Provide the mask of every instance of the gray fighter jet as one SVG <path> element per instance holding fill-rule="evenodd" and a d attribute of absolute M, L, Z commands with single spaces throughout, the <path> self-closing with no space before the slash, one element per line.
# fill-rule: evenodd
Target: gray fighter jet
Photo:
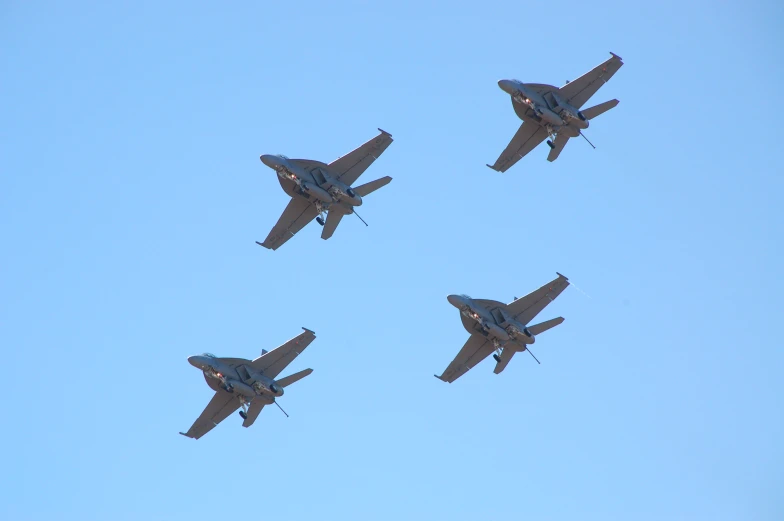
<path fill-rule="evenodd" d="M 203 371 L 204 377 L 208 384 L 216 393 L 202 413 L 186 433 L 179 432 L 184 436 L 197 439 L 203 436 L 236 410 L 242 408 L 240 415 L 243 420 L 243 427 L 248 427 L 252 425 L 265 405 L 275 404 L 288 416 L 275 399 L 284 394 L 285 388 L 312 373 L 312 369 L 307 369 L 276 380 L 277 375 L 297 357 L 315 338 L 314 332 L 304 328 L 304 332 L 275 349 L 271 351 L 262 350 L 262 355 L 253 361 L 237 358 L 219 358 L 209 353 L 189 357 L 187 362 Z"/>
<path fill-rule="evenodd" d="M 370 165 L 383 153 L 393 140 L 390 134 L 380 129 L 381 134 L 346 155 L 339 158 L 327 165 L 317 161 L 301 159 L 290 159 L 282 155 L 261 155 L 260 159 L 267 166 L 275 170 L 283 190 L 292 198 L 282 215 L 263 243 L 256 241 L 261 246 L 275 250 L 292 237 L 314 218 L 323 227 L 321 239 L 329 239 L 344 216 L 356 212 L 355 208 L 362 205 L 364 197 L 389 183 L 393 179 L 387 176 L 353 188 L 351 186 Z"/>
<path fill-rule="evenodd" d="M 492 300 L 473 299 L 465 295 L 449 295 L 446 300 L 459 309 L 464 327 L 471 335 L 459 353 L 440 376 L 434 376 L 450 384 L 495 351 L 494 358 L 497 362 L 494 371 L 497 375 L 505 368 L 515 353 L 527 350 L 529 345 L 533 344 L 537 335 L 562 323 L 564 319 L 560 317 L 531 326 L 527 324 L 532 320 L 569 285 L 568 279 L 559 273 L 557 278 L 526 296 L 515 300 L 508 305 Z"/>
<path fill-rule="evenodd" d="M 498 82 L 499 87 L 510 95 L 515 112 L 523 122 L 507 147 L 493 165 L 486 165 L 497 171 L 504 172 L 546 139 L 550 150 L 547 161 L 554 161 L 559 155 L 570 138 L 582 136 L 590 143 L 581 132 L 589 126 L 589 121 L 619 104 L 617 98 L 581 111 L 580 109 L 620 68 L 623 64 L 622 59 L 611 52 L 612 57 L 589 72 L 560 88 L 551 85 L 530 83 L 523 83 L 518 80 L 503 79 Z"/>

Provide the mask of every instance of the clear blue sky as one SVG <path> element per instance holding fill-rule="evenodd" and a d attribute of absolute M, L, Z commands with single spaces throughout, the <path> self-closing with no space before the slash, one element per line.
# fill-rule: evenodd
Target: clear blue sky
<path fill-rule="evenodd" d="M 6 3 L 0 9 L 0 220 L 0 340 L 5 380 L 1 426 L 0 519 L 15 521 L 246 518 L 398 521 L 402 519 L 771 520 L 784 518 L 784 393 L 781 337 L 784 233 L 781 101 L 784 14 L 780 1 L 727 7 L 708 2 L 427 3 L 272 2 Z M 330 161 L 375 135 L 377 126 L 391 132 L 396 140 L 361 181 L 392 175 L 392 184 L 367 198 L 362 214 L 370 228 L 349 217 L 327 243 L 312 224 L 275 253 L 258 247 L 288 201 L 272 172 L 257 159 L 263 152 Z M 627 63 L 591 102 L 620 98 L 620 106 L 595 120 L 587 133 L 598 149 L 574 139 L 555 163 L 547 163 L 544 144 L 503 175 L 488 169 L 520 124 L 498 78 L 561 84 L 608 58 L 611 49 Z M 566 317 L 566 323 L 539 338 L 535 351 L 542 366 L 521 355 L 498 377 L 488 360 L 451 386 L 435 380 L 468 337 L 445 295 L 456 292 L 508 301 L 551 279 L 557 269 L 586 293 L 570 288 L 538 318 Z M 299 333 L 301 325 L 315 330 L 319 338 L 288 370 L 316 369 L 281 400 L 291 419 L 269 407 L 249 430 L 235 414 L 199 442 L 182 437 L 212 394 L 186 356 L 204 351 L 251 358 Z"/>

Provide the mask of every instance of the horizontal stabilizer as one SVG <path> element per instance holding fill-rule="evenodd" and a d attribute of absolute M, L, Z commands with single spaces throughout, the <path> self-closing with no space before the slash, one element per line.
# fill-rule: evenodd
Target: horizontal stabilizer
<path fill-rule="evenodd" d="M 564 317 L 559 317 L 532 326 L 528 326 L 528 330 L 535 336 L 556 326 L 560 324 L 564 321 Z"/>
<path fill-rule="evenodd" d="M 276 381 L 277 385 L 284 388 L 311 374 L 314 370 L 309 368 L 294 374 L 288 376 L 283 378 Z"/>
<path fill-rule="evenodd" d="M 333 234 L 344 215 L 344 214 L 334 209 L 328 210 L 327 218 L 326 222 L 322 229 L 321 238 L 325 240 L 329 239 Z"/>
<path fill-rule="evenodd" d="M 242 426 L 246 428 L 251 426 L 255 422 L 259 415 L 262 410 L 266 404 L 261 402 L 258 400 L 254 400 L 249 407 L 243 422 Z"/>
<path fill-rule="evenodd" d="M 547 160 L 551 162 L 555 160 L 559 156 L 569 139 L 569 137 L 564 133 L 559 133 L 556 138 L 553 146 L 550 151 L 548 155 Z"/>
<path fill-rule="evenodd" d="M 388 176 L 384 177 L 359 186 L 352 188 L 354 192 L 362 197 L 366 196 L 391 182 L 392 178 Z"/>
<path fill-rule="evenodd" d="M 502 372 L 508 364 L 514 355 L 516 351 L 512 348 L 504 348 L 500 356 L 494 369 L 494 373 L 498 374 Z"/>
<path fill-rule="evenodd" d="M 590 120 L 617 106 L 620 101 L 616 99 L 614 99 L 589 108 L 581 111 L 583 115 L 586 119 Z"/>

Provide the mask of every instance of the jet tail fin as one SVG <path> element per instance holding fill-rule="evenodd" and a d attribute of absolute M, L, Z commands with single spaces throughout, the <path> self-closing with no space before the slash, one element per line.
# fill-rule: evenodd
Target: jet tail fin
<path fill-rule="evenodd" d="M 309 368 L 285 377 L 276 381 L 277 385 L 284 388 L 290 385 L 311 374 L 313 370 Z"/>
<path fill-rule="evenodd" d="M 564 321 L 564 317 L 559 317 L 532 326 L 528 326 L 528 330 L 535 336 L 556 326 L 560 324 Z"/>
<path fill-rule="evenodd" d="M 352 190 L 359 195 L 363 197 L 377 190 L 391 182 L 392 178 L 388 176 L 384 177 L 364 184 L 357 187 L 353 187 Z"/>
<path fill-rule="evenodd" d="M 581 111 L 583 115 L 586 119 L 590 120 L 617 106 L 620 101 L 616 99 L 614 99 L 589 108 Z"/>

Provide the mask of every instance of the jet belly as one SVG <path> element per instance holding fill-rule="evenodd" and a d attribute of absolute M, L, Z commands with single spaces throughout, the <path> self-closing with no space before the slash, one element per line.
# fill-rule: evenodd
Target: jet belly
<path fill-rule="evenodd" d="M 292 167 L 290 166 L 276 171 L 280 177 L 294 182 L 300 189 L 304 193 L 322 202 L 330 204 L 334 202 L 334 198 L 314 180 L 312 175 L 299 167 Z"/>
<path fill-rule="evenodd" d="M 589 126 L 589 121 L 580 119 L 577 115 L 572 113 L 567 110 L 562 111 L 562 116 L 565 116 L 565 121 L 567 122 L 568 126 L 575 127 L 581 130 L 587 129 Z"/>
<path fill-rule="evenodd" d="M 282 156 L 267 155 L 263 155 L 259 157 L 264 164 L 275 170 L 276 174 L 283 180 L 284 190 L 287 185 L 291 187 L 297 186 L 302 194 L 306 194 L 324 203 L 330 204 L 336 201 L 329 192 L 320 186 L 311 173 Z M 293 195 L 287 190 L 288 195 Z M 291 183 L 284 183 L 288 181 Z"/>
<path fill-rule="evenodd" d="M 575 135 L 579 135 L 579 131 L 589 128 L 589 120 L 579 117 L 583 115 L 578 111 L 570 107 L 566 107 L 561 110 L 560 114 L 567 126 L 576 129 L 574 133 Z"/>
<path fill-rule="evenodd" d="M 580 129 L 573 125 L 567 125 L 560 128 L 559 132 L 569 137 L 578 137 L 580 134 Z"/>
<path fill-rule="evenodd" d="M 470 320 L 474 321 L 484 335 L 498 340 L 501 342 L 509 341 L 511 338 L 507 331 L 498 325 L 490 314 L 484 309 L 477 307 L 467 307 L 460 312 Z M 469 330 L 472 333 L 477 332 Z"/>
<path fill-rule="evenodd" d="M 253 384 L 253 388 L 260 394 L 269 394 L 278 397 L 284 394 L 283 388 L 276 384 L 275 380 L 267 377 L 259 373 L 251 372 L 251 376 L 254 381 Z"/>
<path fill-rule="evenodd" d="M 565 123 L 565 124 L 581 130 L 587 129 L 589 125 L 588 119 L 584 116 L 580 110 L 566 102 L 558 93 L 552 91 L 551 96 L 554 101 L 560 117 Z"/>
<path fill-rule="evenodd" d="M 346 206 L 361 206 L 363 201 L 361 197 L 357 194 L 348 186 L 343 184 L 344 183 L 333 182 L 331 187 L 329 189 L 329 194 L 336 200 L 342 203 Z"/>
<path fill-rule="evenodd" d="M 493 322 L 486 322 L 480 326 L 486 331 L 489 336 L 498 340 L 503 343 L 508 342 L 511 338 L 508 332 L 504 329 L 498 325 Z"/>
<path fill-rule="evenodd" d="M 464 325 L 469 333 L 475 334 L 477 330 L 469 324 L 474 323 L 481 331 L 483 335 L 496 339 L 501 342 L 506 342 L 511 338 L 507 332 L 503 328 L 496 324 L 495 320 L 488 310 L 478 305 L 469 297 L 462 295 L 449 295 L 447 299 L 449 303 L 458 308 L 462 314 L 468 321 L 464 320 Z"/>
<path fill-rule="evenodd" d="M 557 114 L 545 106 L 540 105 L 530 102 L 526 104 L 532 109 L 541 120 L 552 125 L 561 126 L 565 124 L 564 120 Z"/>
<path fill-rule="evenodd" d="M 513 340 L 517 343 L 525 345 L 526 344 L 531 344 L 535 343 L 535 336 L 529 332 L 527 328 L 523 326 L 518 323 L 512 323 L 507 329 L 511 336 Z"/>
<path fill-rule="evenodd" d="M 243 382 L 239 380 L 227 379 L 227 383 L 228 385 L 234 393 L 240 394 L 248 398 L 254 398 L 257 396 L 257 392 L 250 386 Z"/>
<path fill-rule="evenodd" d="M 316 184 L 305 181 L 303 181 L 299 184 L 302 191 L 315 198 L 322 202 L 330 204 L 334 202 L 334 198 L 325 190 Z"/>
<path fill-rule="evenodd" d="M 537 92 L 528 88 L 524 84 L 511 80 L 500 80 L 499 85 L 503 90 L 511 95 L 514 102 L 518 103 L 531 109 L 542 122 L 555 126 L 561 126 L 566 123 L 557 113 L 550 109 L 548 104 L 542 96 Z"/>

